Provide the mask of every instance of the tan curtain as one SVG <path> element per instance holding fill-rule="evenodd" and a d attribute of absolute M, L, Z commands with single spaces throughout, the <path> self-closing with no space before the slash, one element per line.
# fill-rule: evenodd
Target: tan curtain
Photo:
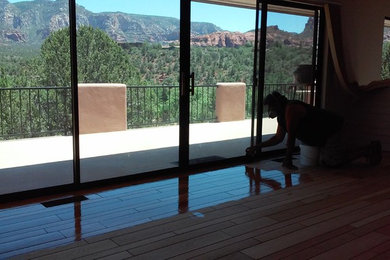
<path fill-rule="evenodd" d="M 343 56 L 341 27 L 340 16 L 340 7 L 336 5 L 325 4 L 324 8 L 326 21 L 326 30 L 328 35 L 329 45 L 330 50 L 334 68 L 338 80 L 343 90 L 352 95 L 355 95 L 355 90 L 350 87 L 353 85 L 348 84 L 346 80 L 346 71 Z"/>

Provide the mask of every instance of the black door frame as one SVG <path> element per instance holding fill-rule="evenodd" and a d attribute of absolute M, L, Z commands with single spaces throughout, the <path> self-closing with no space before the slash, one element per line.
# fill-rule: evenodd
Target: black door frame
<path fill-rule="evenodd" d="M 253 91 L 252 92 L 253 96 L 257 93 L 257 97 L 256 112 L 252 107 L 251 146 L 256 145 L 257 150 L 256 154 L 258 158 L 262 158 L 262 150 L 261 146 L 262 138 L 262 131 L 263 99 L 265 83 L 265 69 L 266 47 L 267 23 L 269 9 L 269 5 L 274 5 L 295 8 L 310 10 L 314 11 L 314 21 L 313 44 L 312 58 L 313 76 L 313 80 L 311 88 L 311 98 L 310 103 L 318 107 L 321 107 L 321 94 L 322 70 L 323 58 L 321 50 L 323 49 L 324 19 L 323 15 L 323 8 L 299 3 L 287 2 L 279 0 L 257 0 L 256 3 L 255 43 L 254 64 Z M 261 11 L 260 37 L 258 37 L 259 25 L 259 15 Z M 255 101 L 255 97 L 251 97 L 253 102 Z M 256 131 L 255 130 L 255 120 L 257 120 L 256 125 Z M 257 136 L 252 136 L 255 132 Z M 257 63 L 259 64 L 257 69 Z"/>
<path fill-rule="evenodd" d="M 72 132 L 73 154 L 73 184 L 77 187 L 81 184 L 80 166 L 80 141 L 79 134 L 80 136 L 79 127 L 79 112 L 78 79 L 77 56 L 77 43 L 76 8 L 76 0 L 69 0 L 69 22 L 70 44 L 70 54 L 71 76 L 71 85 L 72 107 Z"/>
<path fill-rule="evenodd" d="M 256 0 L 256 7 L 255 36 L 252 99 L 252 112 L 251 135 L 251 146 L 255 145 L 258 149 L 256 153 L 258 158 L 262 156 L 260 144 L 262 140 L 262 125 L 263 105 L 265 66 L 266 46 L 267 24 L 269 5 L 287 7 L 310 10 L 314 11 L 314 23 L 312 63 L 313 69 L 313 82 L 311 92 L 313 94 L 316 89 L 315 95 L 311 96 L 311 103 L 320 106 L 321 98 L 321 77 L 322 53 L 318 50 L 322 50 L 323 34 L 324 23 L 322 15 L 323 11 L 321 7 L 298 3 L 279 0 Z M 180 127 L 179 134 L 179 167 L 185 169 L 189 167 L 189 146 L 190 102 L 190 37 L 191 15 L 191 0 L 181 0 L 180 35 L 180 119 L 179 123 Z M 261 11 L 261 22 L 259 31 L 259 15 Z"/>
<path fill-rule="evenodd" d="M 191 0 L 180 0 L 180 77 L 179 81 L 180 87 L 180 98 L 179 102 L 180 106 L 179 115 L 179 168 L 186 169 L 189 165 L 189 146 L 190 102 L 189 92 L 190 83 L 189 85 L 190 75 L 190 48 L 191 14 Z"/>
<path fill-rule="evenodd" d="M 145 177 L 152 176 L 151 173 L 146 173 L 96 181 L 85 183 L 80 183 L 80 150 L 79 127 L 78 87 L 77 64 L 76 23 L 76 0 L 69 0 L 69 6 L 71 77 L 72 114 L 73 146 L 73 183 L 44 188 L 13 193 L 0 196 L 0 201 L 9 201 L 48 194 L 52 194 L 97 186 L 102 186 L 125 181 L 137 178 L 141 175 Z M 180 93 L 179 152 L 179 166 L 174 169 L 183 170 L 189 168 L 189 129 L 190 107 L 189 97 L 190 91 L 190 49 L 191 1 L 185 0 L 180 0 Z M 316 106 L 320 106 L 321 96 L 321 74 L 322 70 L 321 65 L 323 60 L 322 51 L 323 45 L 324 23 L 323 8 L 308 5 L 274 0 L 257 0 L 257 17 L 256 24 L 258 29 L 258 16 L 260 8 L 260 4 L 265 4 L 268 9 L 268 4 L 315 10 L 316 14 L 316 20 L 320 22 L 318 28 L 318 36 L 317 49 L 312 51 L 318 55 L 313 59 L 313 63 L 316 62 L 315 73 L 315 85 L 316 89 L 315 102 Z M 257 104 L 256 109 L 252 108 L 258 115 L 262 115 L 262 95 L 264 87 L 264 79 L 259 78 L 264 72 L 264 65 L 254 69 L 253 82 L 259 98 Z M 255 61 L 261 61 L 260 66 L 265 62 L 265 39 L 257 50 L 254 57 Z M 257 120 L 256 139 L 257 145 L 261 140 L 262 124 L 262 120 Z M 262 26 L 263 30 L 259 33 L 266 36 L 266 26 Z M 170 174 L 169 170 L 157 170 L 163 174 Z M 262 17 L 262 24 L 266 23 L 266 19 Z M 232 158 L 228 161 L 233 161 L 238 158 Z M 254 131 L 251 138 L 254 138 Z M 255 114 L 251 115 L 254 119 Z"/>

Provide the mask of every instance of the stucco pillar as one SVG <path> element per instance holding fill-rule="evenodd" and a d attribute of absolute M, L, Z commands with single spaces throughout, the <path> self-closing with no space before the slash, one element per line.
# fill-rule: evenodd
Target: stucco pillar
<path fill-rule="evenodd" d="M 216 96 L 216 117 L 218 122 L 237 121 L 245 119 L 245 112 L 246 90 L 246 83 L 217 83 Z"/>
<path fill-rule="evenodd" d="M 127 115 L 126 92 L 126 84 L 95 83 L 89 83 L 87 84 L 78 84 L 79 88 L 78 92 L 79 96 L 79 106 L 80 128 L 80 134 L 106 132 L 127 130 Z"/>

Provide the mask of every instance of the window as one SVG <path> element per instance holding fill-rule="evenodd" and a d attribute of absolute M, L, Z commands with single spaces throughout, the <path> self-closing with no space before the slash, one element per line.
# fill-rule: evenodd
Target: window
<path fill-rule="evenodd" d="M 386 79 L 390 78 L 390 17 L 386 17 L 384 23 L 383 43 L 382 56 L 382 64 L 381 75 L 382 79 Z"/>

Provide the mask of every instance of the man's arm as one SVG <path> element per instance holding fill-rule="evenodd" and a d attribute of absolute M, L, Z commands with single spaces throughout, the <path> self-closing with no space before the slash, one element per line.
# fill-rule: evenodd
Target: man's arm
<path fill-rule="evenodd" d="M 286 132 L 278 125 L 276 134 L 269 139 L 261 143 L 261 147 L 267 147 L 276 145 L 282 142 L 283 141 L 286 134 Z"/>
<path fill-rule="evenodd" d="M 278 125 L 276 134 L 269 139 L 261 143 L 261 147 L 267 147 L 275 145 L 281 143 L 284 139 L 286 132 Z M 254 156 L 256 153 L 259 146 L 255 145 L 257 146 L 248 147 L 246 150 L 247 155 Z"/>

